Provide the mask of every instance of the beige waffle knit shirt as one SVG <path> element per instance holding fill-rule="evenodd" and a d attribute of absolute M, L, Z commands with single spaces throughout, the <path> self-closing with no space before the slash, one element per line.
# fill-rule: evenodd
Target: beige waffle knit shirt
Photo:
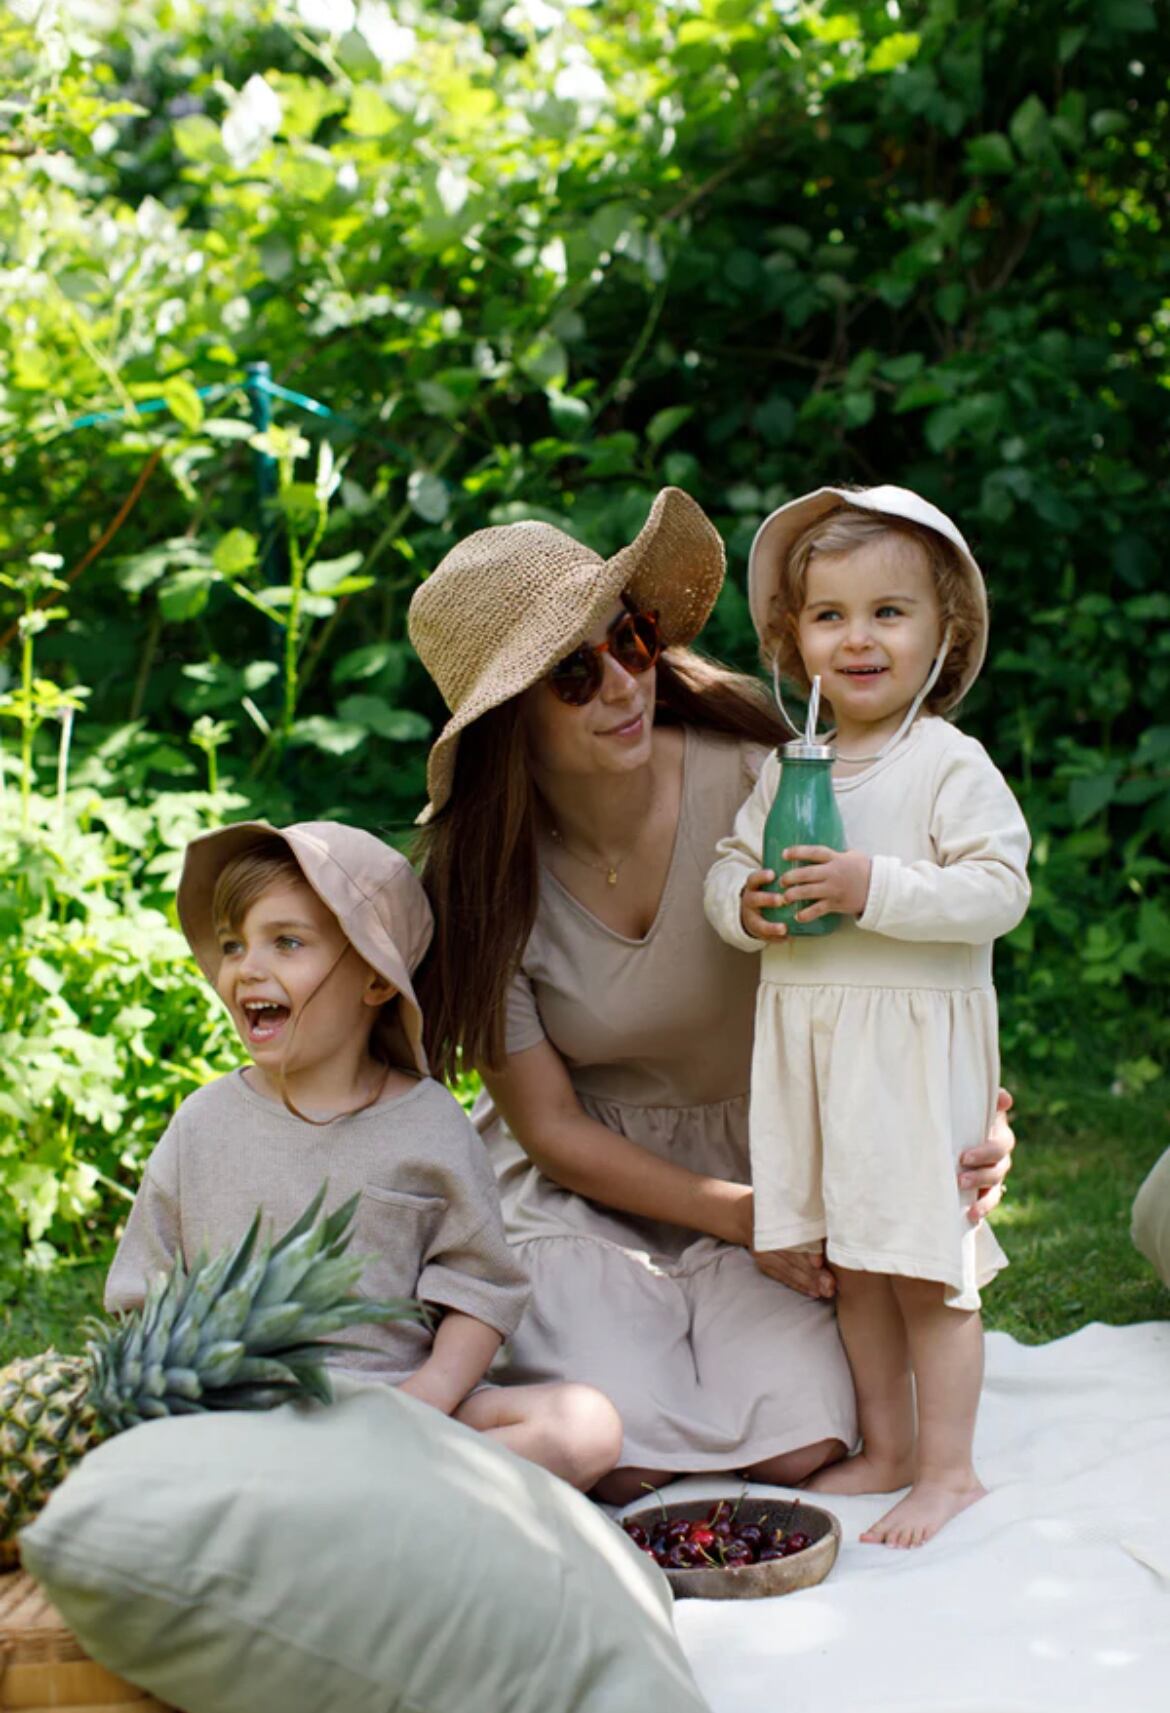
<path fill-rule="evenodd" d="M 104 1303 L 113 1312 L 140 1305 L 150 1279 L 180 1256 L 189 1265 L 203 1246 L 213 1253 L 240 1240 L 260 1207 L 266 1232 L 280 1233 L 295 1221 L 326 1179 L 326 1211 L 360 1192 L 352 1248 L 370 1257 L 358 1289 L 372 1298 L 411 1297 L 478 1318 L 508 1338 L 518 1326 L 529 1296 L 526 1272 L 504 1235 L 495 1181 L 482 1142 L 456 1101 L 437 1083 L 426 1078 L 405 1094 L 319 1128 L 252 1090 L 238 1070 L 200 1089 L 182 1104 L 151 1156 L 107 1281 Z M 339 1332 L 336 1340 L 371 1346 L 369 1351 L 346 1351 L 336 1364 L 363 1377 L 398 1383 L 417 1370 L 428 1354 L 432 1335 L 417 1324 L 397 1321 Z"/>

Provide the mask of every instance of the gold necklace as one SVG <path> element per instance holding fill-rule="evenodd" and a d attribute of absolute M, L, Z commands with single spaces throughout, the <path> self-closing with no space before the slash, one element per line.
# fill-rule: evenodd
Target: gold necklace
<path fill-rule="evenodd" d="M 599 863 L 582 856 L 565 843 L 559 829 L 550 826 L 550 837 L 566 855 L 580 864 L 597 872 L 605 874 L 607 884 L 612 887 L 617 885 L 621 868 L 632 852 L 637 839 L 615 863 L 607 861 Z"/>
<path fill-rule="evenodd" d="M 621 868 L 632 854 L 651 815 L 654 804 L 653 779 L 644 817 L 632 842 L 616 861 L 604 860 L 599 863 L 576 852 L 566 843 L 559 828 L 549 819 L 549 836 L 566 855 L 580 864 L 606 876 L 607 886 L 615 887 L 618 883 Z"/>

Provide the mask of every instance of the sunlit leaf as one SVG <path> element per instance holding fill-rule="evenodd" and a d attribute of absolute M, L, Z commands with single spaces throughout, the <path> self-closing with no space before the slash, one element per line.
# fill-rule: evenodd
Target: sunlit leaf
<path fill-rule="evenodd" d="M 164 384 L 162 394 L 171 413 L 182 426 L 192 431 L 198 429 L 203 421 L 204 409 L 202 401 L 192 383 L 183 377 L 173 377 Z"/>
<path fill-rule="evenodd" d="M 413 471 L 408 480 L 408 499 L 413 510 L 428 522 L 441 523 L 449 511 L 450 499 L 448 487 L 442 478 L 429 472 Z"/>
<path fill-rule="evenodd" d="M 227 532 L 218 542 L 212 552 L 212 563 L 222 575 L 229 578 L 241 576 L 253 567 L 257 560 L 258 548 L 256 537 L 248 531 L 241 528 L 236 528 Z"/>

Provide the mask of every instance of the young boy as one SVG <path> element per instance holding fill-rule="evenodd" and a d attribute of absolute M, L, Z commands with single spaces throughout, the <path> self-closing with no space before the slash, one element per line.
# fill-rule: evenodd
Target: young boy
<path fill-rule="evenodd" d="M 456 1100 L 427 1074 L 420 1010 L 410 980 L 432 936 L 431 908 L 406 859 L 369 833 L 325 821 L 276 829 L 244 822 L 195 839 L 188 847 L 178 893 L 179 917 L 198 964 L 227 1007 L 252 1063 L 192 1093 L 182 1104 L 150 1158 L 107 1281 L 105 1304 L 112 1312 L 140 1305 L 152 1275 L 206 1247 L 214 1252 L 240 1239 L 260 1206 L 270 1229 L 287 1228 L 327 1179 L 327 1211 L 360 1192 L 353 1246 L 370 1257 L 359 1288 L 373 1298 L 416 1297 L 439 1312 L 436 1331 L 406 1320 L 360 1325 L 337 1339 L 369 1348 L 339 1350 L 338 1361 L 350 1375 L 394 1385 L 586 1490 L 614 1465 L 621 1447 L 621 1420 L 605 1395 L 583 1385 L 492 1386 L 483 1380 L 501 1341 L 515 1331 L 528 1300 L 527 1279 L 504 1234 L 496 1186 L 479 1139 Z"/>

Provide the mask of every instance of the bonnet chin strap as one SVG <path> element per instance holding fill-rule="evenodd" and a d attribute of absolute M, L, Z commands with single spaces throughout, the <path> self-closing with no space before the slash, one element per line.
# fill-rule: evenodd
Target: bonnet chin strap
<path fill-rule="evenodd" d="M 937 682 L 947 658 L 951 637 L 951 627 L 949 622 L 944 629 L 937 654 L 924 683 L 912 702 L 896 732 L 873 755 L 859 756 L 847 756 L 838 752 L 837 759 L 858 764 L 875 762 L 885 757 L 904 737 L 917 717 L 925 700 Z M 775 697 L 782 716 L 795 735 L 800 736 L 800 729 L 787 710 L 782 697 L 778 663 L 773 660 L 773 681 Z M 830 742 L 836 731 L 835 726 L 821 741 Z"/>

